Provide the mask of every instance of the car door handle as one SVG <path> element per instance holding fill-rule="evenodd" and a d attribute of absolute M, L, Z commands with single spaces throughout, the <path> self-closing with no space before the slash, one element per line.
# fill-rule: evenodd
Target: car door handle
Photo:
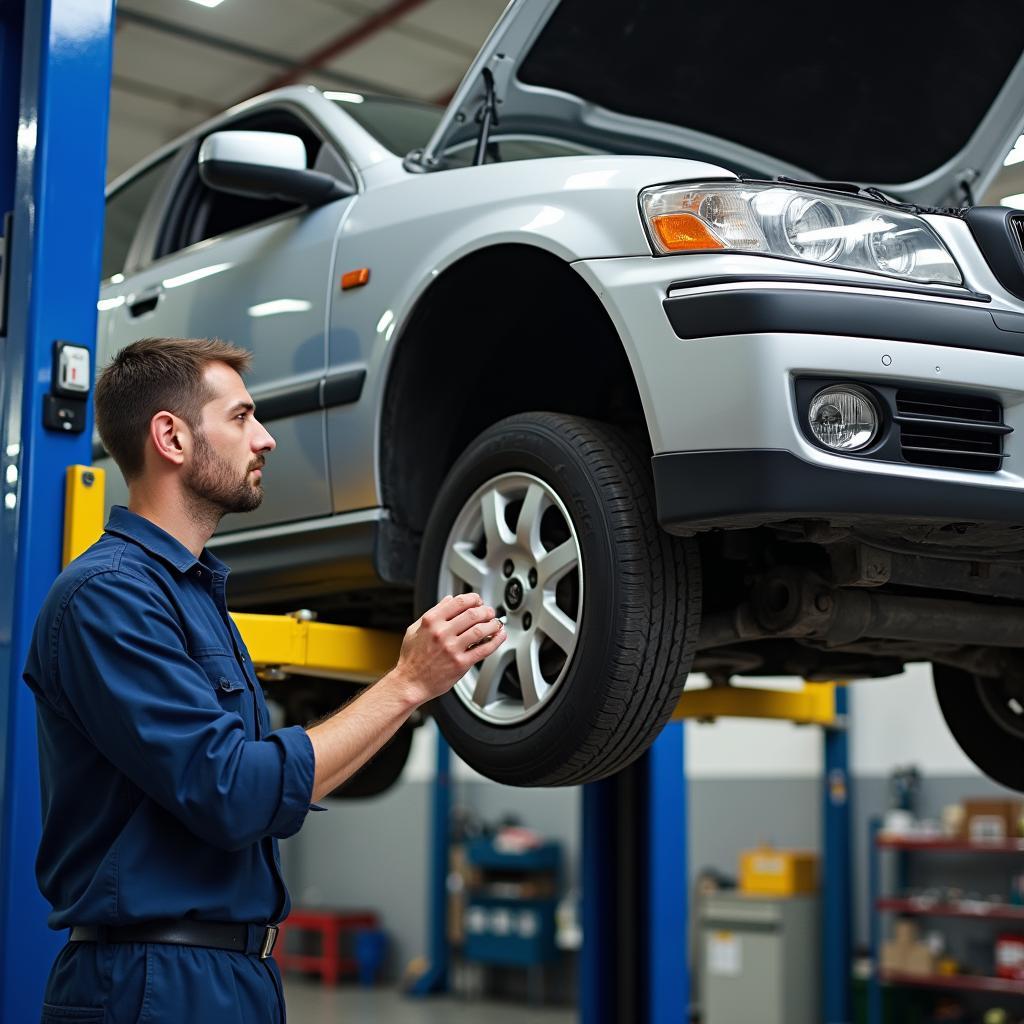
<path fill-rule="evenodd" d="M 138 317 L 154 310 L 158 303 L 160 296 L 160 289 L 154 289 L 133 297 L 132 300 L 128 305 L 128 312 L 130 317 Z"/>

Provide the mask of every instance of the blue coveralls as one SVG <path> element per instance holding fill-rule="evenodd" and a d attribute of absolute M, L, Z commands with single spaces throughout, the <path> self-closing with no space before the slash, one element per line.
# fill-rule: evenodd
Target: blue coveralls
<path fill-rule="evenodd" d="M 296 833 L 310 807 L 315 762 L 310 739 L 300 726 L 270 731 L 266 705 L 245 646 L 227 611 L 227 567 L 206 550 L 199 559 L 153 522 L 116 506 L 101 539 L 64 571 L 52 587 L 38 619 L 23 678 L 36 694 L 43 826 L 36 868 L 40 889 L 53 908 L 47 923 L 55 930 L 77 925 L 115 925 L 170 918 L 263 925 L 279 922 L 290 908 L 275 840 Z M 286 1019 L 279 974 L 273 961 L 238 952 L 160 944 L 67 943 L 59 953 L 48 980 L 42 1022 L 218 1024 L 280 1024 Z"/>

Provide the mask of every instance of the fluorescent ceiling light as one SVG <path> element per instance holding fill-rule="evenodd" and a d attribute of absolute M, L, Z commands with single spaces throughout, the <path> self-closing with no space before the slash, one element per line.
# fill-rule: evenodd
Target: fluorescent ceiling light
<path fill-rule="evenodd" d="M 304 312 L 309 310 L 313 307 L 309 300 L 282 298 L 269 301 L 249 307 L 248 314 L 252 317 L 261 317 L 294 312 Z"/>
<path fill-rule="evenodd" d="M 350 92 L 332 91 L 325 91 L 323 94 L 327 99 L 336 101 L 354 103 L 361 103 L 365 101 L 362 95 Z"/>
<path fill-rule="evenodd" d="M 220 5 L 223 0 L 191 0 L 191 2 L 203 7 L 210 8 L 214 8 Z"/>

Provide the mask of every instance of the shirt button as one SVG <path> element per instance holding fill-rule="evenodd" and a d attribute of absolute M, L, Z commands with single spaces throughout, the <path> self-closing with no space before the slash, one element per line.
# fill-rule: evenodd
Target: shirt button
<path fill-rule="evenodd" d="M 195 576 L 201 578 L 202 576 L 202 569 L 200 568 L 196 568 L 195 571 Z"/>

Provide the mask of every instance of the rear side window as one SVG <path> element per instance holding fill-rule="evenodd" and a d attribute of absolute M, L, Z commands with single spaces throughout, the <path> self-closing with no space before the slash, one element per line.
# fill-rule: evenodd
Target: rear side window
<path fill-rule="evenodd" d="M 107 199 L 105 210 L 104 241 L 101 278 L 105 280 L 124 270 L 129 250 L 147 206 L 169 171 L 171 157 L 166 157 L 129 180 Z"/>

